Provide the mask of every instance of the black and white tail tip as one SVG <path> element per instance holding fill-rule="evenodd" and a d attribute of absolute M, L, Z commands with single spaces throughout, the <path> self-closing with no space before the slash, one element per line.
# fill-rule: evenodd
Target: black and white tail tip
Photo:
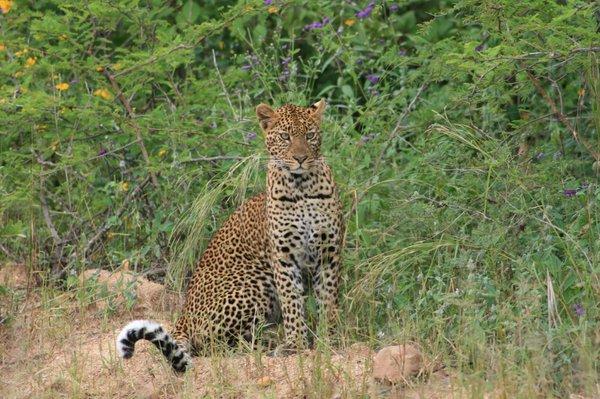
<path fill-rule="evenodd" d="M 127 359 L 133 356 L 135 344 L 138 340 L 144 339 L 153 343 L 167 359 L 175 371 L 182 372 L 191 366 L 191 359 L 185 348 L 177 344 L 161 325 L 153 321 L 147 320 L 134 320 L 126 325 L 119 334 L 116 341 L 116 348 L 118 353 L 122 358 Z"/>

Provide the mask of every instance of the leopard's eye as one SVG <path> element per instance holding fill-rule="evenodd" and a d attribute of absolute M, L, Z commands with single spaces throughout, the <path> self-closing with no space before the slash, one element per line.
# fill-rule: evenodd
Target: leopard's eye
<path fill-rule="evenodd" d="M 307 139 L 311 139 L 315 137 L 315 133 L 314 131 L 310 131 L 306 133 L 306 137 Z"/>
<path fill-rule="evenodd" d="M 280 137 L 284 140 L 289 140 L 290 137 L 288 133 L 282 132 L 281 134 L 280 132 Z"/>

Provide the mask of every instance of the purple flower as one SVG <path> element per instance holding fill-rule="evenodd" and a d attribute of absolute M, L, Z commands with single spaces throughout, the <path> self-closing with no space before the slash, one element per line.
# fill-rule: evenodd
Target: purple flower
<path fill-rule="evenodd" d="M 330 18 L 326 17 L 324 17 L 320 22 L 318 21 L 305 25 L 304 28 L 305 31 L 309 31 L 322 28 L 330 22 Z"/>
<path fill-rule="evenodd" d="M 396 3 L 392 3 L 394 4 L 391 4 L 389 8 L 390 12 L 394 12 L 398 11 L 399 7 L 400 6 Z"/>
<path fill-rule="evenodd" d="M 264 0 L 264 5 L 265 5 L 267 6 L 272 4 L 273 2 L 273 0 Z"/>
<path fill-rule="evenodd" d="M 369 17 L 372 12 L 375 5 L 375 2 L 370 2 L 365 8 L 356 13 L 356 16 L 360 19 L 364 19 L 368 17 Z"/>
<path fill-rule="evenodd" d="M 577 190 L 575 189 L 567 189 L 563 190 L 563 195 L 566 197 L 573 197 L 577 194 Z"/>
<path fill-rule="evenodd" d="M 360 144 L 363 145 L 372 140 L 375 138 L 375 134 L 370 134 L 366 135 L 363 135 L 360 139 Z"/>
<path fill-rule="evenodd" d="M 281 62 L 281 65 L 286 66 L 291 62 L 292 58 L 293 57 L 288 57 L 284 58 Z"/>
<path fill-rule="evenodd" d="M 322 27 L 322 24 L 319 22 L 313 22 L 313 23 L 305 25 L 304 28 L 304 30 L 309 31 L 316 29 L 318 29 Z"/>
<path fill-rule="evenodd" d="M 279 81 L 284 82 L 288 80 L 290 76 L 290 72 L 289 69 L 285 69 L 282 73 L 278 78 Z"/>
<path fill-rule="evenodd" d="M 247 63 L 241 67 L 242 70 L 247 71 L 259 64 L 259 57 L 254 54 L 248 54 L 246 57 Z"/>
<path fill-rule="evenodd" d="M 379 80 L 379 76 L 375 74 L 370 74 L 366 76 L 366 79 L 373 85 L 377 84 Z"/>
<path fill-rule="evenodd" d="M 545 157 L 545 153 L 544 152 L 540 152 L 534 157 L 538 160 L 540 160 L 544 158 Z"/>
<path fill-rule="evenodd" d="M 247 141 L 251 141 L 255 139 L 256 139 L 257 135 L 255 132 L 248 132 L 245 137 L 245 138 Z"/>
<path fill-rule="evenodd" d="M 485 45 L 486 44 L 483 43 L 479 44 L 479 45 L 475 47 L 475 51 L 478 52 L 480 52 L 484 50 L 485 49 Z"/>
<path fill-rule="evenodd" d="M 97 156 L 99 157 L 103 157 L 104 156 L 108 153 L 107 149 L 103 148 L 101 148 L 98 152 Z"/>
<path fill-rule="evenodd" d="M 585 309 L 582 304 L 578 303 L 573 305 L 573 309 L 575 313 L 578 317 L 583 317 L 585 314 Z"/>

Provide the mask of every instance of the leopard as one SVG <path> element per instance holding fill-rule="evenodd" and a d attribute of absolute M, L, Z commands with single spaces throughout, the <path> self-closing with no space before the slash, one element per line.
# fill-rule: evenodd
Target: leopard
<path fill-rule="evenodd" d="M 215 341 L 235 346 L 241 341 L 255 343 L 257 327 L 283 323 L 284 341 L 277 352 L 285 355 L 307 347 L 310 343 L 306 310 L 307 292 L 310 285 L 316 301 L 319 318 L 333 327 L 338 319 L 341 256 L 344 231 L 342 205 L 332 171 L 321 153 L 322 123 L 326 102 L 322 99 L 308 107 L 287 104 L 275 109 L 262 102 L 255 110 L 268 152 L 266 190 L 243 203 L 225 222 L 208 243 L 189 282 L 183 308 L 170 333 L 159 323 L 151 320 L 133 320 L 119 332 L 116 341 L 117 353 L 124 359 L 132 358 L 136 341 L 147 340 L 156 346 L 176 372 L 183 372 L 192 366 L 192 357 Z"/>

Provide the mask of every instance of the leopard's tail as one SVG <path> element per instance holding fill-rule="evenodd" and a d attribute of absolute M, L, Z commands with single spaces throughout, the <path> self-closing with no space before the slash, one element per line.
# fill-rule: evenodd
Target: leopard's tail
<path fill-rule="evenodd" d="M 135 343 L 139 340 L 144 339 L 153 343 L 162 353 L 167 359 L 175 371 L 182 372 L 191 366 L 191 358 L 187 348 L 177 342 L 165 331 L 161 325 L 153 321 L 147 320 L 134 320 L 129 323 L 122 329 L 117 338 L 116 343 L 117 352 L 122 358 L 127 359 L 133 357 Z"/>

